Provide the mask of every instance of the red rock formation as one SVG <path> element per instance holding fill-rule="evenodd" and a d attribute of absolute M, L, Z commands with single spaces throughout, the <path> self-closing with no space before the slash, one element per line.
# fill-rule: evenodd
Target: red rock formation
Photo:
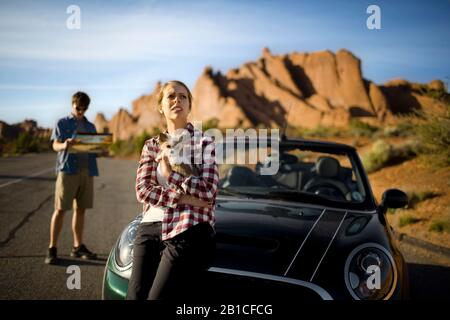
<path fill-rule="evenodd" d="M 104 115 L 100 113 L 96 115 L 95 123 L 96 127 L 99 132 L 109 132 L 113 134 L 114 141 L 121 140 L 127 140 L 140 134 L 145 131 L 150 133 L 156 127 L 162 130 L 164 123 L 162 117 L 156 109 L 157 103 L 157 95 L 160 89 L 161 84 L 158 81 L 152 93 L 148 95 L 143 95 L 132 102 L 132 113 L 130 114 L 126 109 L 122 108 L 113 117 L 109 122 L 105 119 Z"/>
<path fill-rule="evenodd" d="M 0 138 L 5 140 L 9 140 L 17 138 L 20 132 L 18 126 L 14 125 L 9 125 L 8 123 L 1 121 L 0 122 Z"/>
<path fill-rule="evenodd" d="M 144 131 L 151 132 L 153 128 L 157 127 L 161 129 L 164 123 L 162 117 L 157 109 L 157 96 L 160 90 L 161 84 L 162 83 L 158 82 L 155 87 L 153 91 L 150 95 L 144 95 L 137 99 L 133 101 L 132 105 L 133 111 L 133 117 L 137 119 L 137 132 L 138 134 Z"/>
<path fill-rule="evenodd" d="M 109 123 L 109 130 L 113 135 L 114 141 L 121 140 L 127 140 L 131 138 L 136 135 L 137 131 L 136 120 L 126 109 L 120 108 L 117 114 L 113 116 L 113 117 Z"/>
<path fill-rule="evenodd" d="M 51 129 L 43 128 L 38 126 L 37 122 L 34 120 L 25 119 L 24 121 L 10 125 L 7 123 L 0 120 L 0 139 L 3 139 L 4 141 L 8 141 L 16 139 L 21 133 L 25 132 L 33 136 L 38 137 L 48 138 L 51 134 Z"/>
<path fill-rule="evenodd" d="M 295 53 L 278 56 L 272 55 L 266 47 L 261 58 L 254 62 L 246 63 L 238 69 L 230 70 L 225 77 L 218 73 L 214 74 L 210 67 L 205 70 L 198 80 L 194 90 L 196 102 L 194 106 L 193 115 L 196 119 L 206 120 L 212 117 L 218 118 L 220 127 L 235 127 L 244 122 L 249 122 L 253 126 L 260 124 L 273 127 L 283 126 L 286 121 L 292 126 L 315 127 L 320 124 L 325 125 L 343 126 L 347 125 L 351 117 L 361 117 L 372 118 L 384 121 L 391 119 L 387 101 L 376 85 L 363 79 L 361 73 L 360 60 L 346 50 L 341 50 L 334 54 L 329 51 L 310 53 Z M 222 112 L 226 114 L 228 121 L 223 121 Z M 244 114 L 247 119 L 241 119 Z"/>
<path fill-rule="evenodd" d="M 219 120 L 222 127 L 248 126 L 251 124 L 246 115 L 232 94 L 237 86 L 235 83 L 230 82 L 229 85 L 226 78 L 219 73 L 215 76 L 213 76 L 211 68 L 207 67 L 197 81 L 197 84 L 193 91 L 193 106 L 191 112 L 191 119 L 194 119 L 198 121 L 206 121 L 215 118 Z M 229 92 L 229 94 L 225 96 L 225 92 Z M 229 88 L 221 88 L 227 86 Z"/>
<path fill-rule="evenodd" d="M 94 121 L 95 126 L 98 133 L 108 133 L 109 131 L 108 125 L 109 125 L 103 113 L 98 113 Z"/>
<path fill-rule="evenodd" d="M 217 119 L 219 128 L 242 128 L 262 126 L 269 127 L 282 127 L 286 125 L 314 128 L 319 125 L 342 127 L 347 126 L 352 118 L 356 117 L 363 121 L 378 124 L 395 122 L 397 114 L 410 112 L 414 109 L 432 108 L 436 107 L 436 100 L 426 94 L 426 90 L 443 91 L 445 87 L 442 81 L 434 80 L 427 84 L 417 84 L 402 80 L 394 80 L 380 86 L 363 78 L 361 70 L 361 61 L 346 49 L 334 53 L 328 50 L 310 53 L 301 53 L 295 52 L 283 55 L 272 55 L 268 48 L 264 48 L 261 57 L 255 61 L 246 63 L 238 68 L 229 70 L 224 76 L 220 71 L 214 72 L 211 67 L 206 67 L 198 79 L 193 90 L 194 98 L 191 119 L 203 121 Z M 156 97 L 161 85 L 158 81 L 152 94 L 142 96 L 134 101 L 131 115 L 122 108 L 109 124 L 110 131 L 114 133 L 117 139 L 126 139 L 146 130 L 150 132 L 153 127 L 163 128 L 163 121 L 156 109 Z"/>

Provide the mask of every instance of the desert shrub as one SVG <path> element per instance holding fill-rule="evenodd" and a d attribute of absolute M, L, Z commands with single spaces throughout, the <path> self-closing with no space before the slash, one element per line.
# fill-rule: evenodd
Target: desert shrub
<path fill-rule="evenodd" d="M 117 156 L 134 156 L 132 155 L 138 156 L 140 155 L 145 142 L 152 137 L 160 133 L 160 131 L 158 128 L 154 128 L 150 133 L 144 131 L 140 134 L 132 139 L 126 140 L 118 140 L 111 144 L 110 149 L 112 155 Z"/>
<path fill-rule="evenodd" d="M 409 200 L 407 208 L 413 208 L 419 203 L 428 199 L 434 198 L 438 196 L 439 196 L 439 194 L 431 191 L 420 191 L 418 192 L 408 192 L 408 198 Z"/>
<path fill-rule="evenodd" d="M 0 138 L 0 155 L 3 156 L 4 156 L 7 149 L 7 143 L 6 139 L 5 139 L 1 137 Z"/>
<path fill-rule="evenodd" d="M 323 138 L 330 137 L 339 137 L 343 135 L 344 130 L 340 128 L 329 126 L 325 126 L 319 125 L 314 128 L 291 127 L 288 126 L 287 132 L 287 136 L 308 138 L 309 137 Z"/>
<path fill-rule="evenodd" d="M 428 156 L 427 158 L 433 166 L 441 167 L 450 166 L 450 104 L 447 104 L 445 113 L 440 115 L 436 114 L 424 113 L 419 114 L 426 120 L 416 126 L 415 131 L 418 139 L 422 147 L 420 150 L 421 154 Z"/>
<path fill-rule="evenodd" d="M 414 135 L 414 126 L 411 122 L 407 121 L 401 121 L 403 122 L 399 122 L 397 125 L 391 126 L 387 126 L 383 129 L 382 134 L 385 137 L 409 137 L 413 135 Z"/>
<path fill-rule="evenodd" d="M 389 160 L 391 156 L 393 147 L 388 143 L 383 140 L 377 140 L 372 146 L 370 152 L 364 155 L 362 161 L 366 170 L 368 173 L 376 171 L 382 168 Z"/>
<path fill-rule="evenodd" d="M 350 120 L 349 126 L 348 133 L 350 136 L 363 137 L 372 137 L 378 130 L 378 128 L 369 124 L 354 118 Z"/>
<path fill-rule="evenodd" d="M 209 130 L 210 129 L 215 129 L 217 128 L 219 123 L 219 119 L 215 118 L 212 118 L 208 120 L 203 122 L 202 125 L 202 130 L 205 131 Z"/>
<path fill-rule="evenodd" d="M 296 127 L 291 125 L 288 125 L 285 132 L 287 136 L 292 137 L 303 137 L 304 135 L 304 129 L 300 127 Z"/>
<path fill-rule="evenodd" d="M 401 163 L 412 158 L 417 155 L 417 150 L 420 148 L 416 141 L 409 141 L 399 146 L 394 146 L 390 144 L 383 140 L 377 140 L 372 146 L 371 150 L 363 156 L 362 160 L 365 168 L 368 173 L 374 172 L 384 167 Z"/>
<path fill-rule="evenodd" d="M 146 141 L 151 138 L 159 134 L 160 132 L 159 128 L 155 127 L 149 134 L 147 131 L 144 131 L 139 135 L 133 139 L 136 151 L 139 155 Z"/>
<path fill-rule="evenodd" d="M 128 156 L 132 155 L 136 153 L 136 150 L 135 143 L 133 143 L 132 139 L 128 140 L 118 140 L 111 144 L 110 149 L 111 154 L 114 156 Z"/>
<path fill-rule="evenodd" d="M 397 209 L 395 208 L 388 208 L 387 211 L 388 214 L 395 214 Z"/>
<path fill-rule="evenodd" d="M 50 143 L 47 137 L 38 137 L 31 134 L 27 132 L 21 132 L 17 138 L 9 143 L 6 148 L 9 153 L 16 154 L 21 154 L 35 152 L 41 152 L 50 150 Z"/>
<path fill-rule="evenodd" d="M 450 103 L 450 98 L 446 88 L 438 88 L 440 89 L 430 88 L 430 87 L 426 85 L 422 85 L 421 87 L 416 90 L 419 94 L 425 95 L 433 99 L 441 101 L 448 103 Z"/>
<path fill-rule="evenodd" d="M 369 124 L 363 122 L 357 119 L 352 119 L 349 124 L 348 128 L 343 128 L 331 126 L 327 126 L 319 125 L 314 128 L 306 128 L 300 127 L 288 126 L 286 132 L 288 136 L 296 137 L 313 138 L 319 138 L 342 137 L 372 137 L 379 129 Z"/>
<path fill-rule="evenodd" d="M 430 224 L 429 231 L 436 232 L 444 232 L 450 233 L 450 220 L 435 220 Z"/>
<path fill-rule="evenodd" d="M 399 227 L 403 227 L 407 225 L 416 223 L 422 220 L 420 219 L 410 215 L 403 215 L 405 216 L 401 216 L 399 220 Z"/>

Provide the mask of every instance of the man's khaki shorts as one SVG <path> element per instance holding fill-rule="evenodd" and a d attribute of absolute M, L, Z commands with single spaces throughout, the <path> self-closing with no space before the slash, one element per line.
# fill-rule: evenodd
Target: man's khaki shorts
<path fill-rule="evenodd" d="M 83 209 L 93 208 L 93 177 L 89 176 L 89 172 L 87 168 L 82 168 L 78 174 L 69 174 L 62 172 L 58 172 L 55 191 L 55 210 L 69 210 L 73 207 L 74 209 L 78 208 Z"/>

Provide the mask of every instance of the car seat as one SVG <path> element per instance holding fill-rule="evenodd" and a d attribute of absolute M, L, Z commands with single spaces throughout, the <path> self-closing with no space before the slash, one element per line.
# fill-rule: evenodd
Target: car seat
<path fill-rule="evenodd" d="M 340 172 L 342 169 L 337 159 L 330 157 L 321 157 L 317 159 L 317 160 L 315 165 L 313 169 L 316 175 L 309 180 L 305 185 L 303 189 L 304 191 L 311 192 L 318 189 L 321 186 L 332 186 L 336 189 L 338 189 L 347 200 L 351 200 L 351 192 L 350 188 L 346 186 L 346 184 L 339 179 L 340 175 Z"/>
<path fill-rule="evenodd" d="M 256 175 L 250 168 L 243 166 L 233 166 L 228 172 L 225 180 L 222 186 L 223 188 L 237 186 L 256 186 L 260 185 L 260 184 Z"/>

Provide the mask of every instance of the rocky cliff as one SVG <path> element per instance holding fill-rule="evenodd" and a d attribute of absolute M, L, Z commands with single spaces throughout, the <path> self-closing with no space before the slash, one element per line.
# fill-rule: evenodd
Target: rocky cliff
<path fill-rule="evenodd" d="M 42 128 L 38 126 L 37 122 L 34 120 L 25 120 L 19 123 L 11 124 L 11 125 L 5 122 L 0 121 L 0 140 L 6 141 L 10 141 L 16 139 L 21 133 L 25 132 L 35 137 L 49 137 L 51 134 L 51 129 Z"/>
<path fill-rule="evenodd" d="M 198 79 L 193 90 L 194 101 L 191 116 L 195 120 L 207 121 L 216 118 L 220 128 L 254 127 L 258 126 L 271 127 L 282 127 L 286 125 L 314 128 L 319 125 L 341 127 L 347 126 L 351 118 L 358 118 L 363 121 L 378 124 L 395 122 L 398 115 L 417 109 L 433 108 L 437 103 L 434 99 L 425 94 L 424 90 L 445 90 L 444 84 L 437 79 L 427 84 L 416 84 L 403 80 L 394 80 L 382 85 L 378 85 L 362 77 L 361 61 L 346 49 L 334 53 L 328 50 L 310 53 L 302 53 L 294 52 L 282 55 L 274 55 L 265 47 L 260 58 L 255 61 L 246 63 L 238 68 L 229 70 L 225 75 L 207 66 Z M 163 128 L 163 120 L 156 110 L 156 97 L 161 84 L 157 83 L 152 93 L 144 95 L 133 101 L 132 114 L 122 108 L 107 124 L 103 116 L 97 116 L 96 125 L 100 131 L 107 129 L 114 134 L 116 139 L 127 139 L 140 133 L 145 130 L 150 131 L 154 127 Z"/>

